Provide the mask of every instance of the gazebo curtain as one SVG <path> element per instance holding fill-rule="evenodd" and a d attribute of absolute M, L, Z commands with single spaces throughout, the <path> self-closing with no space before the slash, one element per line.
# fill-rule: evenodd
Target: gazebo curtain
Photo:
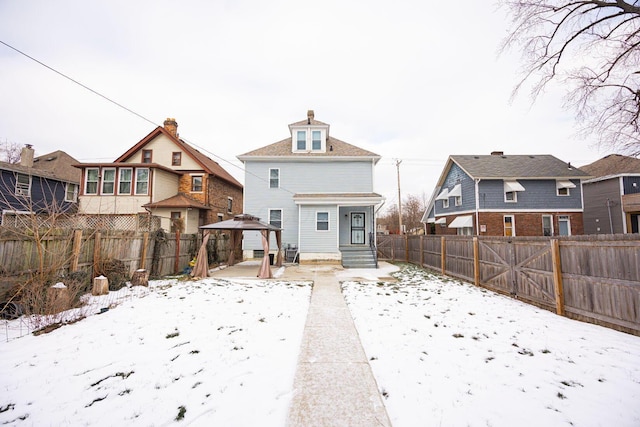
<path fill-rule="evenodd" d="M 199 277 L 201 278 L 208 277 L 208 256 L 206 247 L 211 233 L 207 232 L 204 235 L 203 240 L 198 252 L 195 265 L 193 267 L 191 274 L 192 277 Z"/>
<path fill-rule="evenodd" d="M 269 247 L 269 230 L 262 230 L 260 231 L 262 238 L 262 243 L 264 254 L 261 266 L 259 270 L 258 277 L 263 279 L 268 278 L 273 278 L 272 273 L 270 268 Z"/>
<path fill-rule="evenodd" d="M 236 249 L 241 243 L 242 230 L 231 230 L 230 243 L 230 252 L 227 264 L 229 266 L 233 266 L 235 263 L 235 253 Z"/>

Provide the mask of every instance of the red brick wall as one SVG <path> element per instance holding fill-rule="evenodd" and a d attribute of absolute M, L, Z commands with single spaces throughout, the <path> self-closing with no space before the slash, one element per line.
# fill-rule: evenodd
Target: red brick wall
<path fill-rule="evenodd" d="M 223 220 L 232 219 L 234 215 L 241 214 L 243 207 L 243 189 L 229 184 L 227 182 L 215 177 L 210 177 L 207 180 L 208 188 L 207 186 L 208 204 L 212 209 L 208 211 L 206 223 L 218 222 L 218 213 L 223 214 Z M 228 197 L 233 198 L 232 212 L 228 214 L 227 207 Z"/>
<path fill-rule="evenodd" d="M 504 236 L 504 215 L 513 215 L 515 224 L 515 236 L 543 236 L 542 221 L 542 215 L 552 215 L 554 223 L 554 234 L 557 235 L 559 230 L 558 219 L 558 215 L 567 215 L 570 219 L 572 235 L 580 235 L 584 234 L 583 213 L 548 212 L 524 213 L 494 212 L 479 212 L 479 222 L 481 230 L 483 225 L 486 226 L 486 231 L 476 234 L 488 236 Z M 457 229 L 435 224 L 435 235 L 457 235 Z M 456 216 L 447 216 L 447 224 L 451 223 Z M 474 221 L 474 235 L 475 234 L 475 219 Z"/>

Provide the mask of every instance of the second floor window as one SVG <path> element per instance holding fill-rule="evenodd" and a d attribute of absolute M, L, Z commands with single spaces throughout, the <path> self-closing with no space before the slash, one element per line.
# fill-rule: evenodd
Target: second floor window
<path fill-rule="evenodd" d="M 227 209 L 228 213 L 231 213 L 233 208 L 233 199 L 230 197 L 228 197 L 227 204 Z"/>
<path fill-rule="evenodd" d="M 85 194 L 89 195 L 93 195 L 98 194 L 99 168 L 87 168 L 86 171 L 85 190 Z"/>
<path fill-rule="evenodd" d="M 65 193 L 65 201 L 70 202 L 75 202 L 77 201 L 78 191 L 78 184 L 68 183 L 66 184 Z"/>
<path fill-rule="evenodd" d="M 145 168 L 136 168 L 136 174 L 135 195 L 148 195 L 149 175 L 149 169 Z"/>
<path fill-rule="evenodd" d="M 30 197 L 31 179 L 29 175 L 18 173 L 16 179 L 15 194 L 21 196 Z"/>
<path fill-rule="evenodd" d="M 180 166 L 181 164 L 181 152 L 173 152 L 172 155 L 172 166 Z"/>
<path fill-rule="evenodd" d="M 270 169 L 269 172 L 269 188 L 279 188 L 279 169 Z"/>
<path fill-rule="evenodd" d="M 201 176 L 192 176 L 191 191 L 194 192 L 202 192 L 203 190 L 203 177 Z"/>
<path fill-rule="evenodd" d="M 152 163 L 152 150 L 142 150 L 142 163 Z"/>
<path fill-rule="evenodd" d="M 306 131 L 297 131 L 297 150 L 306 150 Z"/>
<path fill-rule="evenodd" d="M 115 169 L 102 169 L 102 185 L 101 194 L 114 194 L 115 186 L 115 178 L 116 174 Z"/>
<path fill-rule="evenodd" d="M 132 174 L 132 168 L 123 168 L 119 170 L 119 181 L 118 194 L 131 194 Z"/>

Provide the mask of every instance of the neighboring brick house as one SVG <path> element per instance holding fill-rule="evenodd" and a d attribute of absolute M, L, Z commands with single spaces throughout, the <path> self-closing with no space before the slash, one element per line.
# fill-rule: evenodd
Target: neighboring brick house
<path fill-rule="evenodd" d="M 282 229 L 282 244 L 296 249 L 288 252 L 298 254 L 300 262 L 319 262 L 340 263 L 349 267 L 375 267 L 375 214 L 376 208 L 383 200 L 382 196 L 374 192 L 374 167 L 380 159 L 378 155 L 335 138 L 329 134 L 329 125 L 314 119 L 314 112 L 310 110 L 304 120 L 289 125 L 290 136 L 285 139 L 238 156 L 245 166 L 245 212 L 260 217 L 265 221 Z M 262 246 L 259 234 L 245 231 L 243 241 L 245 258 L 259 257 Z"/>
<path fill-rule="evenodd" d="M 200 225 L 228 219 L 242 212 L 243 200 L 243 186 L 230 174 L 216 162 L 180 139 L 177 131 L 178 125 L 175 119 L 169 118 L 164 123 L 164 127 L 158 127 L 111 163 L 84 163 L 76 165 L 82 169 L 82 186 L 79 201 L 79 212 L 85 214 L 152 214 L 161 218 L 161 227 L 168 231 L 178 227 L 188 233 L 197 232 Z"/>
<path fill-rule="evenodd" d="M 583 214 L 582 181 L 589 177 L 587 173 L 550 155 L 505 155 L 501 152 L 494 152 L 490 155 L 462 155 L 450 156 L 439 179 L 422 221 L 426 226 L 427 234 L 446 234 L 501 236 L 546 236 L 583 234 Z"/>
<path fill-rule="evenodd" d="M 584 200 L 584 226 L 585 234 L 640 233 L 640 159 L 616 154 L 612 154 L 580 168 L 593 177 L 583 182 Z"/>
<path fill-rule="evenodd" d="M 80 178 L 80 172 L 72 166 L 78 161 L 63 151 L 57 151 L 36 157 L 33 147 L 27 144 L 21 151 L 20 163 L 16 164 L 0 162 L 0 210 L 2 214 L 2 225 L 20 225 L 19 216 L 32 213 L 48 215 L 63 213 L 72 214 L 77 210 L 77 201 Z"/>

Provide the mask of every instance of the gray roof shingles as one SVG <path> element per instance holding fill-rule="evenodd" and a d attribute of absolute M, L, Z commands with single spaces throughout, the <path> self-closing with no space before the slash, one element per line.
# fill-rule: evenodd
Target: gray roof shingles
<path fill-rule="evenodd" d="M 280 141 L 257 149 L 238 156 L 239 158 L 248 157 L 276 157 L 280 156 L 295 157 L 372 157 L 379 158 L 380 156 L 374 153 L 352 145 L 333 137 L 329 137 L 326 144 L 326 151 L 322 152 L 292 152 L 292 138 L 290 137 Z"/>
<path fill-rule="evenodd" d="M 551 155 L 455 155 L 450 157 L 452 161 L 456 163 L 473 178 L 497 179 L 514 178 L 528 178 L 532 179 L 539 178 L 567 178 L 585 179 L 589 177 L 587 173 Z"/>

